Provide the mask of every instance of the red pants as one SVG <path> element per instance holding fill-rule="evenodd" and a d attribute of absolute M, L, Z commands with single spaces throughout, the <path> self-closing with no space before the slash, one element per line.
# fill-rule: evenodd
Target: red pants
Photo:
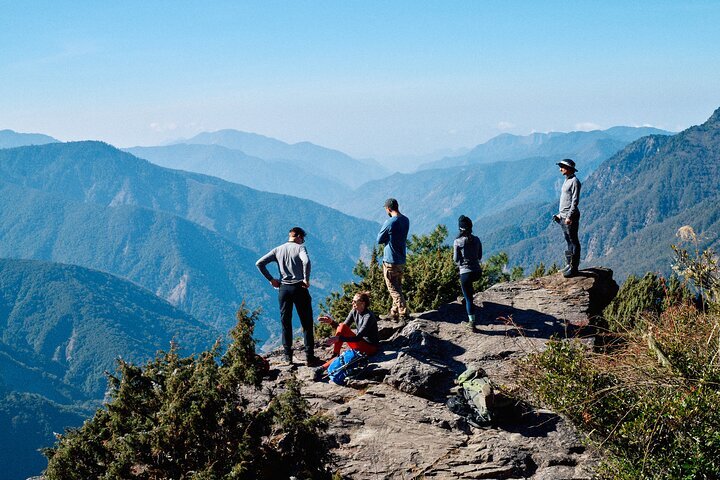
<path fill-rule="evenodd" d="M 377 353 L 378 349 L 376 345 L 371 344 L 360 338 L 356 338 L 355 340 L 345 342 L 338 340 L 333 346 L 333 355 L 336 356 L 340 353 L 343 343 L 347 343 L 348 347 L 365 354 L 369 356 Z M 349 326 L 344 323 L 340 323 L 337 328 L 335 334 L 338 336 L 349 337 L 353 337 L 356 335 Z M 327 368 L 332 361 L 332 359 L 323 366 Z"/>

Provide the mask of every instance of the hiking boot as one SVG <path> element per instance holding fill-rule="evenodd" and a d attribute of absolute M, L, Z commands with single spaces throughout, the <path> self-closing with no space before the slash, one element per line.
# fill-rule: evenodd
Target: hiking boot
<path fill-rule="evenodd" d="M 572 269 L 572 260 L 573 256 L 571 251 L 567 250 L 566 249 L 565 254 L 566 264 L 564 268 L 559 271 L 564 275 Z"/>
<path fill-rule="evenodd" d="M 283 361 L 284 363 L 289 365 L 293 365 L 293 358 L 292 353 L 285 353 L 283 357 Z"/>
<path fill-rule="evenodd" d="M 580 253 L 575 254 L 570 256 L 569 268 L 563 271 L 563 277 L 568 278 L 578 275 L 578 268 L 580 260 Z"/>
<path fill-rule="evenodd" d="M 313 376 L 312 381 L 317 382 L 322 381 L 325 375 L 325 370 L 324 366 L 319 366 L 315 368 L 313 372 Z"/>
<path fill-rule="evenodd" d="M 310 355 L 306 355 L 306 365 L 310 367 L 318 366 L 318 365 L 322 364 L 322 361 L 317 357 L 313 354 L 308 354 Z"/>

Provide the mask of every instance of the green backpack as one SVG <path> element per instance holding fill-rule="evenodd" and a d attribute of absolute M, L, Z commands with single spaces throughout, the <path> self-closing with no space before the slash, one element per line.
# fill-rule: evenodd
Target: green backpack
<path fill-rule="evenodd" d="M 492 410 L 494 402 L 494 394 L 492 385 L 484 370 L 479 367 L 471 366 L 461 373 L 455 381 L 459 388 L 459 392 L 465 399 L 472 412 L 468 419 L 471 423 L 478 424 L 475 426 L 485 426 L 491 424 L 493 419 L 493 414 Z"/>

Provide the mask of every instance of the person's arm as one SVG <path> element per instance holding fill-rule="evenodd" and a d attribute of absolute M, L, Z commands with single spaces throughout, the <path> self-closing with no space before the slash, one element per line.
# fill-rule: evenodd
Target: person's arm
<path fill-rule="evenodd" d="M 305 287 L 309 288 L 310 283 L 311 263 L 310 259 L 305 246 L 302 246 L 300 250 L 299 256 L 301 261 L 303 265 L 303 272 Z"/>
<path fill-rule="evenodd" d="M 356 324 L 356 315 L 354 315 L 355 310 L 351 310 L 343 323 L 350 327 L 354 321 Z M 357 335 L 350 336 L 346 336 L 338 335 L 337 338 L 342 341 L 344 342 L 353 341 L 357 339 Z"/>
<path fill-rule="evenodd" d="M 261 258 L 256 262 L 256 266 L 263 276 L 276 287 L 275 282 L 279 282 L 270 273 L 267 268 L 267 264 L 273 262 L 277 262 L 275 252 L 275 248 Z"/>
<path fill-rule="evenodd" d="M 461 256 L 460 247 L 457 242 L 454 242 L 453 249 L 453 260 L 455 264 L 459 266 L 461 262 Z"/>
<path fill-rule="evenodd" d="M 565 221 L 566 224 L 571 224 L 573 218 L 577 215 L 578 211 L 578 207 L 580 195 L 580 191 L 581 185 L 577 177 L 574 177 L 569 189 L 570 205 L 570 210 Z"/>
<path fill-rule="evenodd" d="M 391 221 L 387 220 L 383 225 L 377 237 L 377 243 L 383 245 L 388 243 L 390 239 L 389 232 L 390 234 L 390 229 Z"/>
<path fill-rule="evenodd" d="M 477 254 L 478 261 L 479 263 L 482 259 L 482 255 L 483 253 L 482 246 L 482 242 L 481 242 L 478 237 L 478 256 Z"/>

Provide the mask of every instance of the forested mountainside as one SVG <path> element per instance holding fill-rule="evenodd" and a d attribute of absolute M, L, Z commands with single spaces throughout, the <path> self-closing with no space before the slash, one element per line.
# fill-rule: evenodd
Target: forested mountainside
<path fill-rule="evenodd" d="M 117 358 L 142 363 L 153 357 L 157 350 L 169 350 L 173 341 L 185 355 L 209 349 L 221 334 L 138 285 L 105 273 L 76 266 L 30 260 L 0 259 L 0 428 L 0 462 L 4 467 L 3 478 L 20 478 L 21 473 L 27 476 L 43 469 L 46 461 L 37 450 L 53 444 L 53 432 L 62 432 L 67 426 L 79 426 L 92 412 L 103 398 L 107 387 L 105 372 L 115 372 Z"/>

